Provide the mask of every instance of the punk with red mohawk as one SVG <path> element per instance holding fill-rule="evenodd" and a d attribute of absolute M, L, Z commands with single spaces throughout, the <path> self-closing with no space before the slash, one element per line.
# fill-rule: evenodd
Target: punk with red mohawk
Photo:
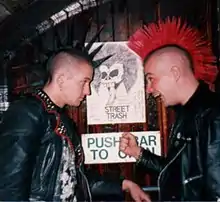
<path fill-rule="evenodd" d="M 176 46 L 184 50 L 188 53 L 191 58 L 193 65 L 194 74 L 196 78 L 210 84 L 214 82 L 217 75 L 216 59 L 212 52 L 211 43 L 202 36 L 200 32 L 196 29 L 188 26 L 186 22 L 182 22 L 180 18 L 168 18 L 165 20 L 159 20 L 158 23 L 152 23 L 141 28 L 134 33 L 130 38 L 128 43 L 128 47 L 139 55 L 144 63 L 147 56 L 159 49 L 169 46 Z"/>
<path fill-rule="evenodd" d="M 166 156 L 159 156 L 137 145 L 135 136 L 129 133 L 124 133 L 120 140 L 120 150 L 126 154 L 136 158 L 136 165 L 144 170 L 148 173 L 156 173 L 158 177 L 157 183 L 158 191 L 158 201 L 220 201 L 220 165 L 219 161 L 220 157 L 220 99 L 219 94 L 210 90 L 211 85 L 215 80 L 217 72 L 217 68 L 215 65 L 216 60 L 212 52 L 210 42 L 204 39 L 197 30 L 190 27 L 179 18 L 169 18 L 164 21 L 160 21 L 156 24 L 151 24 L 140 29 L 131 37 L 128 43 L 130 49 L 137 53 L 143 61 L 145 77 L 147 83 L 146 88 L 147 93 L 152 94 L 155 98 L 160 97 L 166 107 L 174 107 L 176 114 L 176 119 L 169 135 L 169 146 L 165 145 Z"/>

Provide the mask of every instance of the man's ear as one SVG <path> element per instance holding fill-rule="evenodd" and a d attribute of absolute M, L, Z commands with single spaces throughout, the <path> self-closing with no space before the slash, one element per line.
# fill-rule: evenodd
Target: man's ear
<path fill-rule="evenodd" d="M 180 68 L 177 66 L 172 66 L 171 68 L 171 72 L 173 77 L 176 82 L 180 79 L 181 73 Z"/>
<path fill-rule="evenodd" d="M 56 82 L 58 86 L 60 89 L 61 91 L 62 89 L 62 88 L 64 81 L 64 74 L 59 74 L 58 76 L 57 74 Z"/>

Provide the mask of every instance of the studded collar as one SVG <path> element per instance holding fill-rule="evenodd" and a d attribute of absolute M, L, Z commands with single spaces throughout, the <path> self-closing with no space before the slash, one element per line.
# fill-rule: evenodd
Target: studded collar
<path fill-rule="evenodd" d="M 34 96 L 41 100 L 43 102 L 44 106 L 45 107 L 47 111 L 57 111 L 58 113 L 63 111 L 63 108 L 61 108 L 55 104 L 45 92 L 41 89 L 37 89 L 34 94 Z"/>
<path fill-rule="evenodd" d="M 66 139 L 71 148 L 73 149 L 73 145 L 71 141 L 67 135 L 67 130 L 65 126 L 65 125 L 61 119 L 61 113 L 63 110 L 64 109 L 59 107 L 54 103 L 53 103 L 51 99 L 49 97 L 43 90 L 39 89 L 32 95 L 34 96 L 41 101 L 44 106 L 45 110 L 50 114 L 54 114 L 56 117 L 56 126 L 54 130 L 54 131 L 57 135 L 61 136 L 65 139 Z"/>

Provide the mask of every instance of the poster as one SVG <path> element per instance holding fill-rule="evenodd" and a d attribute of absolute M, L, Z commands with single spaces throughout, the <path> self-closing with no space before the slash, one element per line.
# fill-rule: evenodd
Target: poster
<path fill-rule="evenodd" d="M 126 156 L 123 152 L 119 151 L 119 142 L 120 136 L 123 134 L 120 132 L 116 132 L 114 133 L 100 133 L 84 134 L 81 136 L 82 140 L 82 145 L 84 150 L 85 158 L 85 164 L 100 164 L 117 163 L 136 162 L 135 158 L 128 156 Z M 160 155 L 161 155 L 161 150 L 160 131 L 145 131 L 143 132 L 132 132 L 137 138 L 138 145 L 146 149 L 148 149 L 155 154 Z"/>
<path fill-rule="evenodd" d="M 100 65 L 95 71 L 93 80 L 91 84 L 91 95 L 87 97 L 87 120 L 89 125 L 98 124 L 109 124 L 132 123 L 140 123 L 146 122 L 145 101 L 144 78 L 143 67 L 141 61 L 137 55 L 127 47 L 126 42 L 104 42 L 102 48 L 99 52 L 94 59 L 99 59 L 109 55 L 113 54 L 113 56 Z M 92 48 L 95 48 L 102 43 L 95 43 Z"/>

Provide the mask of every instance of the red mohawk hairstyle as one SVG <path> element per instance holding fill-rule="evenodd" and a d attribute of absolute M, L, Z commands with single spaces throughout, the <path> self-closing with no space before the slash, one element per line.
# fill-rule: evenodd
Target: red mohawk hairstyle
<path fill-rule="evenodd" d="M 216 57 L 213 55 L 212 50 L 211 43 L 207 40 L 202 37 L 199 31 L 195 29 L 188 26 L 186 22 L 181 22 L 181 19 L 173 17 L 174 18 L 168 18 L 163 21 L 161 20 L 157 23 L 152 23 L 147 26 L 146 25 L 135 32 L 133 36 L 131 36 L 128 43 L 128 47 L 141 57 L 144 62 L 147 56 L 158 49 L 168 46 L 175 46 L 180 48 L 184 50 L 188 53 L 191 58 L 193 65 L 194 74 L 197 79 L 202 80 L 208 84 L 212 84 L 215 80 L 218 72 L 216 64 Z"/>

